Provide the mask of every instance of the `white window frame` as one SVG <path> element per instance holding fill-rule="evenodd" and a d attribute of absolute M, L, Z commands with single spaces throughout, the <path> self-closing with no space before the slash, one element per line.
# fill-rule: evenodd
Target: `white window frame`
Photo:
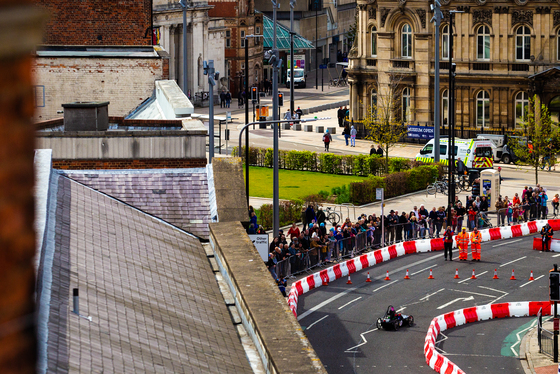
<path fill-rule="evenodd" d="M 376 26 L 372 26 L 370 30 L 371 32 L 371 55 L 372 57 L 376 57 L 377 55 L 377 30 Z"/>
<path fill-rule="evenodd" d="M 518 61 L 530 61 L 531 50 L 531 32 L 528 26 L 521 26 L 517 28 L 515 35 L 515 59 Z M 518 53 L 520 47 L 522 55 L 519 59 Z M 528 51 L 525 51 L 528 43 Z"/>
<path fill-rule="evenodd" d="M 410 89 L 409 87 L 405 87 L 402 92 L 401 108 L 402 112 L 401 113 L 401 118 L 403 123 L 408 123 L 410 119 L 410 108 L 411 94 Z"/>
<path fill-rule="evenodd" d="M 245 35 L 245 30 L 241 30 L 240 33 L 240 42 L 241 40 L 240 44 L 243 49 L 245 46 L 245 40 L 246 42 L 245 38 L 246 34 Z"/>
<path fill-rule="evenodd" d="M 482 90 L 477 93 L 476 104 L 476 127 L 480 126 L 483 128 L 487 126 L 490 119 L 490 96 L 488 92 L 484 90 Z M 479 112 L 480 108 L 479 103 L 481 103 L 482 113 Z M 487 108 L 488 112 L 486 112 L 486 106 Z M 480 117 L 481 121 L 478 121 Z"/>
<path fill-rule="evenodd" d="M 445 60 L 449 60 L 449 25 L 444 25 L 442 29 L 441 36 L 441 58 Z"/>
<path fill-rule="evenodd" d="M 256 26 L 256 35 L 260 35 L 261 31 L 260 26 Z"/>
<path fill-rule="evenodd" d="M 476 54 L 476 59 L 480 61 L 490 61 L 490 53 L 491 49 L 490 40 L 490 28 L 486 25 L 482 25 L 477 28 L 477 32 L 476 36 L 477 36 L 476 50 L 477 56 Z M 480 47 L 482 42 L 482 58 L 479 52 Z M 486 49 L 486 45 L 488 45 L 488 49 Z M 486 51 L 488 55 L 486 57 Z"/>
<path fill-rule="evenodd" d="M 409 23 L 405 23 L 401 28 L 401 57 L 404 58 L 411 59 L 413 55 L 413 47 L 412 28 Z"/>
<path fill-rule="evenodd" d="M 517 127 L 521 127 L 529 106 L 529 98 L 528 93 L 524 91 L 521 91 L 516 94 L 515 99 L 515 126 Z M 518 104 L 520 107 L 521 111 L 520 115 L 518 115 Z"/>
<path fill-rule="evenodd" d="M 441 102 L 441 112 L 442 110 L 441 117 L 441 124 L 444 125 L 449 125 L 449 120 L 448 116 L 449 112 L 449 91 L 450 90 L 446 89 L 442 91 Z"/>

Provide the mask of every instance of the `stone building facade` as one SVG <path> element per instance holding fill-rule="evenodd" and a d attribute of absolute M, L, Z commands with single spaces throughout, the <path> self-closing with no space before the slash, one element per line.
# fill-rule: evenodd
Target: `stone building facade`
<path fill-rule="evenodd" d="M 434 94 L 435 30 L 429 2 L 412 0 L 390 1 L 386 0 L 370 1 L 358 0 L 358 35 L 350 53 L 349 77 L 350 85 L 350 116 L 355 121 L 363 118 L 369 106 L 387 97 L 397 97 L 394 115 L 405 123 L 431 125 L 434 120 L 434 96 L 440 100 L 442 125 L 447 124 L 449 57 L 449 10 L 463 11 L 454 15 L 453 36 L 453 61 L 456 65 L 456 129 L 514 129 L 520 122 L 529 105 L 529 98 L 537 93 L 543 103 L 548 105 L 556 122 L 560 111 L 560 86 L 553 83 L 558 81 L 560 61 L 560 2 L 547 0 L 533 1 L 523 0 L 501 1 L 477 0 L 473 2 L 441 0 L 444 18 L 440 28 L 440 92 Z"/>

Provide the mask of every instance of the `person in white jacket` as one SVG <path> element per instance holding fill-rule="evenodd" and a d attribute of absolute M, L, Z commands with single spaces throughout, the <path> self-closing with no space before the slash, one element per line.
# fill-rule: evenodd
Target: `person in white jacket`
<path fill-rule="evenodd" d="M 355 147 L 355 143 L 357 132 L 357 131 L 354 126 L 351 126 L 350 134 L 351 136 L 351 147 Z"/>

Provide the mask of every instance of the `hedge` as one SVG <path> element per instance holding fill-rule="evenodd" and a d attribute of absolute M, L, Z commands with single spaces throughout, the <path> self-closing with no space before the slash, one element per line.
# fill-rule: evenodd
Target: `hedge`
<path fill-rule="evenodd" d="M 289 150 L 291 151 L 279 150 L 279 168 L 289 170 L 310 171 L 337 174 L 363 176 L 380 176 L 384 174 L 384 167 L 385 159 L 377 155 L 337 155 L 330 153 L 320 153 L 308 151 L 303 151 Z M 273 167 L 273 149 L 253 147 L 249 149 L 249 164 L 253 166 L 266 167 Z M 396 173 L 411 169 L 423 163 L 417 161 L 404 158 L 389 158 L 389 173 Z M 238 156 L 238 147 L 234 147 L 231 155 Z M 245 158 L 245 149 L 243 146 L 240 157 Z"/>

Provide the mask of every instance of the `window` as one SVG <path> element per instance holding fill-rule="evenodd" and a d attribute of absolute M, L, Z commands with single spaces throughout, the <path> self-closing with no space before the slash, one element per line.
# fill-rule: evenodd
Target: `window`
<path fill-rule="evenodd" d="M 449 27 L 450 26 L 446 25 L 442 28 L 442 34 L 441 32 L 442 38 L 441 45 L 442 53 L 441 55 L 442 59 L 449 59 Z"/>
<path fill-rule="evenodd" d="M 245 38 L 245 31 L 242 30 L 240 33 L 241 47 L 244 48 L 245 46 L 246 39 Z"/>
<path fill-rule="evenodd" d="M 261 30 L 260 26 L 256 26 L 256 35 L 260 35 L 261 33 L 260 29 Z"/>
<path fill-rule="evenodd" d="M 407 123 L 410 119 L 410 90 L 408 87 L 403 90 L 402 95 L 402 122 Z"/>
<path fill-rule="evenodd" d="M 488 26 L 483 25 L 478 28 L 477 35 L 477 60 L 490 60 L 490 32 Z"/>
<path fill-rule="evenodd" d="M 231 46 L 231 32 L 230 30 L 226 30 L 226 48 L 230 48 Z"/>
<path fill-rule="evenodd" d="M 484 127 L 489 125 L 490 113 L 490 101 L 489 95 L 487 91 L 480 91 L 477 95 L 477 126 Z"/>
<path fill-rule="evenodd" d="M 530 29 L 526 26 L 522 26 L 517 29 L 516 34 L 516 59 L 526 61 L 530 60 L 530 38 L 531 40 Z"/>
<path fill-rule="evenodd" d="M 376 112 L 377 110 L 377 93 L 375 89 L 374 88 L 371 92 L 371 104 L 372 112 Z"/>
<path fill-rule="evenodd" d="M 515 102 L 515 126 L 521 126 L 526 117 L 529 103 L 528 96 L 527 92 L 520 92 L 516 95 Z"/>
<path fill-rule="evenodd" d="M 560 61 L 560 30 L 559 28 L 557 39 L 557 60 Z"/>
<path fill-rule="evenodd" d="M 371 54 L 372 56 L 376 56 L 377 54 L 377 30 L 375 26 L 374 25 L 371 29 Z"/>
<path fill-rule="evenodd" d="M 402 28 L 401 37 L 401 56 L 404 58 L 411 58 L 412 56 L 412 30 L 410 25 L 409 24 L 405 24 Z"/>
<path fill-rule="evenodd" d="M 449 111 L 448 113 L 449 107 L 449 91 L 445 89 L 442 93 L 441 108 L 442 112 L 441 115 L 441 119 L 442 125 L 446 125 L 445 126 L 449 125 L 448 121 L 448 117 Z"/>
<path fill-rule="evenodd" d="M 42 85 L 37 85 L 35 86 L 34 87 L 34 91 L 35 107 L 45 107 L 45 87 Z"/>

